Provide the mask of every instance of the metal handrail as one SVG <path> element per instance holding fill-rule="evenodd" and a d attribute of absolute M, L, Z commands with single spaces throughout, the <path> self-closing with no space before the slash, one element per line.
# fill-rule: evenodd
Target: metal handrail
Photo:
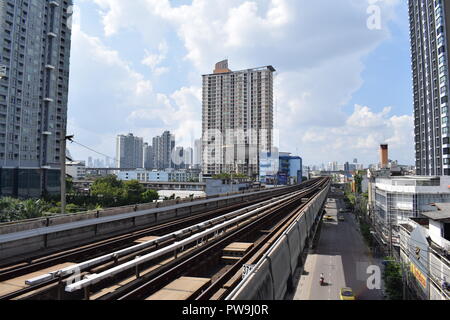
<path fill-rule="evenodd" d="M 282 202 L 295 197 L 302 193 L 304 191 L 300 191 L 273 202 L 273 201 L 269 204 L 254 210 L 199 233 L 188 238 L 174 243 L 166 247 L 130 261 L 113 268 L 105 271 L 99 274 L 90 275 L 86 278 L 80 281 L 67 285 L 65 289 L 68 292 L 73 292 L 97 283 L 103 280 L 111 277 L 117 274 L 130 269 L 174 251 L 184 247 L 194 242 L 204 238 L 220 230 L 221 229 L 237 223 L 261 212 Z"/>
<path fill-rule="evenodd" d="M 62 277 L 86 270 L 87 269 L 100 263 L 115 259 L 152 246 L 153 245 L 161 243 L 174 238 L 176 239 L 185 234 L 195 231 L 201 230 L 201 229 L 216 223 L 225 219 L 225 220 L 253 209 L 273 202 L 273 198 L 260 203 L 241 209 L 232 212 L 215 218 L 165 235 L 149 241 L 108 254 L 71 266 L 42 275 L 25 281 L 26 285 L 37 285 L 43 282 L 52 280 L 58 277 Z"/>

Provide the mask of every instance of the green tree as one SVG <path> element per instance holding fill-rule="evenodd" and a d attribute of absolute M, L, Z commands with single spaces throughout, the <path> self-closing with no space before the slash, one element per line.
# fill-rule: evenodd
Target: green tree
<path fill-rule="evenodd" d="M 100 204 L 107 207 L 110 207 L 116 204 L 122 204 L 124 196 L 124 185 L 122 181 L 118 180 L 116 176 L 110 175 L 105 177 L 99 178 L 94 182 L 91 188 L 91 194 L 99 199 Z"/>
<path fill-rule="evenodd" d="M 49 208 L 49 204 L 42 200 L 34 200 L 30 199 L 28 200 L 22 201 L 19 206 L 21 211 L 20 216 L 21 219 L 32 219 L 42 217 L 44 214 Z"/>
<path fill-rule="evenodd" d="M 386 293 L 388 294 L 390 300 L 403 300 L 403 294 L 402 290 L 403 286 L 402 273 L 401 265 L 395 261 L 393 257 L 386 257 L 386 265 L 383 276 L 385 284 L 386 289 Z"/>
<path fill-rule="evenodd" d="M 74 187 L 73 189 L 74 184 L 73 179 L 74 178 L 68 177 L 66 179 L 66 189 L 67 193 L 71 193 L 74 192 Z"/>
<path fill-rule="evenodd" d="M 361 175 L 360 174 L 356 174 L 354 177 L 356 188 L 356 193 L 361 194 L 362 192 L 362 181 L 363 179 Z"/>
<path fill-rule="evenodd" d="M 141 199 L 143 203 L 149 203 L 159 199 L 159 195 L 157 191 L 153 190 L 147 190 L 141 194 Z"/>
<path fill-rule="evenodd" d="M 4 223 L 5 222 L 10 222 L 20 220 L 20 200 L 8 197 L 7 197 L 0 199 L 0 222 Z"/>
<path fill-rule="evenodd" d="M 22 201 L 18 199 L 6 197 L 0 199 L 0 222 L 10 222 L 22 220 L 31 219 L 42 217 L 45 213 L 49 209 L 51 205 L 42 200 L 35 200 L 31 199 Z"/>
<path fill-rule="evenodd" d="M 66 207 L 66 212 L 71 213 L 76 213 L 81 211 L 85 211 L 83 210 L 81 210 L 83 209 L 74 204 L 68 204 Z"/>
<path fill-rule="evenodd" d="M 133 180 L 131 181 L 126 181 L 124 184 L 123 196 L 126 203 L 127 204 L 136 204 L 141 202 L 142 200 L 142 195 L 145 191 L 145 189 L 142 184 L 137 181 L 138 180 Z"/>

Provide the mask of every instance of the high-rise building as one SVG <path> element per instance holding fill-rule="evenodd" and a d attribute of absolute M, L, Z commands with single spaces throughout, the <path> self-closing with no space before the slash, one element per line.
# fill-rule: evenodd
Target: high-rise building
<path fill-rule="evenodd" d="M 172 153 L 175 147 L 175 136 L 168 131 L 166 131 L 160 136 L 154 137 L 153 140 L 154 163 L 154 167 L 157 169 L 162 170 L 170 168 L 174 168 L 174 164 L 172 160 Z"/>
<path fill-rule="evenodd" d="M 194 141 L 194 146 L 193 165 L 198 168 L 200 168 L 202 164 L 202 141 L 203 140 L 199 139 Z"/>
<path fill-rule="evenodd" d="M 145 143 L 143 149 L 144 147 L 143 153 L 143 157 L 144 157 L 143 161 L 144 165 L 144 169 L 149 170 L 155 169 L 154 168 L 154 157 L 153 146 L 152 146 L 147 143 Z"/>
<path fill-rule="evenodd" d="M 239 173 L 254 177 L 259 175 L 260 154 L 271 151 L 273 140 L 273 76 L 275 69 L 271 66 L 232 72 L 228 67 L 228 60 L 217 63 L 213 74 L 203 75 L 203 126 L 202 130 L 203 136 L 203 164 L 202 169 L 204 174 L 209 175 L 224 173 Z"/>
<path fill-rule="evenodd" d="M 61 164 L 60 153 L 60 140 L 66 136 L 66 129 L 71 33 L 72 0 L 58 1 L 36 0 L 32 1 L 12 0 L 0 0 L 0 41 L 2 47 L 0 57 L 0 196 L 38 197 L 44 194 L 58 194 L 60 190 L 60 168 Z"/>
<path fill-rule="evenodd" d="M 177 169 L 184 169 L 185 167 L 185 161 L 184 163 L 185 157 L 185 151 L 183 147 L 176 147 L 174 151 L 174 153 L 172 159 L 174 163 L 174 168 Z"/>
<path fill-rule="evenodd" d="M 448 63 L 449 39 L 446 33 L 450 31 L 450 5 L 448 1 L 438 0 L 409 0 L 411 51 L 413 75 L 414 106 L 415 122 L 415 153 L 417 174 L 429 176 L 450 175 L 450 144 L 449 125 L 450 127 L 448 104 L 449 82 Z"/>
<path fill-rule="evenodd" d="M 190 147 L 184 149 L 184 163 L 186 168 L 190 168 L 193 164 L 193 149 Z"/>
<path fill-rule="evenodd" d="M 143 142 L 143 138 L 136 137 L 131 133 L 126 136 L 124 135 L 120 135 L 117 137 L 116 152 L 116 159 L 118 168 L 131 168 L 129 169 L 143 168 L 143 150 L 144 146 Z"/>

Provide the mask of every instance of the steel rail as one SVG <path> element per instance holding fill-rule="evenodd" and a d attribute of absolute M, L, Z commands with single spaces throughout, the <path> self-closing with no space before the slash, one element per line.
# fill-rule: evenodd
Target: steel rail
<path fill-rule="evenodd" d="M 206 221 L 168 234 L 146 242 L 104 255 L 78 264 L 57 270 L 26 280 L 25 283 L 31 286 L 40 284 L 43 282 L 66 276 L 69 276 L 75 273 L 81 272 L 92 267 L 96 266 L 101 263 L 108 262 L 133 253 L 173 239 L 179 239 L 187 234 L 191 234 L 197 232 L 220 222 L 225 221 L 240 214 L 249 212 L 251 210 L 264 206 L 285 197 L 281 196 L 279 197 L 256 204 L 244 208 Z"/>
<path fill-rule="evenodd" d="M 66 251 L 54 253 L 50 255 L 38 257 L 34 257 L 35 261 L 31 264 L 24 265 L 21 263 L 18 268 L 12 269 L 8 269 L 0 273 L 0 279 L 10 276 L 8 279 L 15 276 L 20 276 L 27 273 L 36 271 L 62 261 L 69 261 L 64 259 L 74 260 L 77 257 L 85 255 L 94 255 L 97 251 L 105 250 L 114 245 L 117 247 L 128 241 L 132 241 L 150 233 L 157 232 L 160 230 L 172 230 L 176 227 L 190 222 L 197 221 L 204 217 L 209 217 L 219 213 L 228 211 L 234 208 L 243 208 L 243 203 L 228 205 L 227 207 L 214 210 L 211 210 L 176 220 L 130 232 L 109 239 L 105 239 L 97 242 L 85 245 L 80 249 L 78 248 L 66 249 Z M 0 300 L 6 300 L 13 299 L 43 288 L 47 291 L 50 284 L 52 289 L 56 286 L 57 282 L 63 280 L 61 278 L 43 282 L 41 284 L 18 290 L 0 297 Z M 318 179 L 313 179 L 294 187 L 290 187 L 276 190 L 276 195 L 287 194 L 295 190 L 304 190 L 315 183 Z M 245 203 L 252 204 L 272 197 L 267 192 L 263 193 L 259 191 L 258 195 L 261 195 L 261 199 L 253 200 L 246 200 Z"/>
<path fill-rule="evenodd" d="M 279 236 L 275 239 L 268 249 L 260 257 L 254 268 L 250 272 L 245 279 L 244 279 L 226 296 L 225 300 L 232 300 L 235 295 L 247 284 L 253 274 L 255 274 L 277 245 L 280 243 L 287 232 L 294 224 L 299 222 L 304 213 L 302 209 L 298 217 L 299 212 L 294 215 L 298 216 L 294 219 L 289 219 L 293 221 L 288 225 L 281 232 L 278 232 Z"/>
<path fill-rule="evenodd" d="M 281 199 L 253 210 L 240 216 L 227 221 L 180 241 L 176 242 L 171 245 L 138 258 L 98 274 L 89 275 L 84 279 L 80 281 L 67 285 L 65 289 L 68 292 L 73 292 L 97 283 L 105 279 L 127 270 L 133 268 L 169 253 L 173 252 L 178 249 L 182 248 L 196 241 L 206 237 L 222 229 L 247 219 L 273 207 L 283 202 L 296 197 L 303 192 L 300 191 L 293 194 L 286 196 Z"/>
<path fill-rule="evenodd" d="M 37 256 L 33 258 L 26 259 L 26 261 L 34 260 L 33 263 L 26 264 L 22 263 L 18 264 L 18 267 L 7 267 L 0 271 L 0 281 L 6 280 L 18 275 L 22 275 L 28 272 L 33 272 L 40 268 L 44 268 L 52 264 L 57 263 L 66 259 L 75 259 L 78 255 L 87 254 L 92 251 L 104 250 L 109 246 L 114 245 L 116 246 L 123 242 L 141 237 L 147 234 L 173 228 L 193 221 L 197 221 L 203 218 L 238 208 L 242 208 L 244 204 L 240 203 L 214 210 L 211 210 L 190 216 L 181 219 L 162 223 L 164 224 L 155 225 L 130 232 L 99 241 L 76 248 L 67 249 L 61 252 L 41 256 Z M 262 200 L 253 200 L 244 202 L 250 204 L 257 203 Z M 270 199 L 272 196 L 265 195 L 262 199 Z"/>
<path fill-rule="evenodd" d="M 152 275 L 143 278 L 141 281 L 148 281 L 143 284 L 129 284 L 122 288 L 118 289 L 118 293 L 112 293 L 107 295 L 105 299 L 109 300 L 113 299 L 126 300 L 139 298 L 145 295 L 148 296 L 147 291 L 157 289 L 161 287 L 168 281 L 170 281 L 181 274 L 186 274 L 186 271 L 193 266 L 198 266 L 198 263 L 203 262 L 206 257 L 211 257 L 214 253 L 221 249 L 229 243 L 242 236 L 258 230 L 261 224 L 269 222 L 273 214 L 278 214 L 282 212 L 281 210 L 293 204 L 301 198 L 314 192 L 318 187 L 316 186 L 309 189 L 304 189 L 299 197 L 293 199 L 289 202 L 281 204 L 276 207 L 271 209 L 262 216 L 260 216 L 255 220 L 246 225 L 242 228 L 235 230 L 223 238 L 211 243 L 211 245 L 197 252 L 194 252 L 185 257 L 177 264 L 171 267 L 167 270 L 160 271 L 156 276 Z M 147 279 L 152 276 L 154 278 Z"/>

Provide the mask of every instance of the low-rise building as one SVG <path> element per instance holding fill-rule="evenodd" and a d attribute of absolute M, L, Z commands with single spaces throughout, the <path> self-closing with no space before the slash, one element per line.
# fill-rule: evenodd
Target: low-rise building
<path fill-rule="evenodd" d="M 411 176 L 370 176 L 369 193 L 369 214 L 374 228 L 376 232 L 376 238 L 382 245 L 399 247 L 399 225 L 407 222 L 412 218 L 424 218 L 423 213 L 433 210 L 433 203 L 450 203 L 450 177 L 445 176 L 439 177 Z"/>
<path fill-rule="evenodd" d="M 293 156 L 289 153 L 276 153 L 262 153 L 260 157 L 260 182 L 271 185 L 293 185 L 302 183 L 303 171 L 302 158 L 297 156 Z"/>
<path fill-rule="evenodd" d="M 136 169 L 138 170 L 126 171 L 122 171 L 117 173 L 118 179 L 125 181 L 136 180 L 142 182 L 198 182 L 199 180 L 200 170 L 166 170 L 164 171 L 152 170 Z"/>
<path fill-rule="evenodd" d="M 85 179 L 86 175 L 86 163 L 83 161 L 70 161 L 66 162 L 66 174 L 71 177 L 75 180 L 80 180 Z"/>
<path fill-rule="evenodd" d="M 407 287 L 414 292 L 416 297 L 426 300 L 450 300 L 450 208 L 450 204 L 446 203 L 440 204 L 438 203 L 434 205 L 438 210 L 421 213 L 426 218 L 414 218 L 400 224 L 400 259 L 403 264 L 403 269 L 406 275 L 405 279 Z"/>

